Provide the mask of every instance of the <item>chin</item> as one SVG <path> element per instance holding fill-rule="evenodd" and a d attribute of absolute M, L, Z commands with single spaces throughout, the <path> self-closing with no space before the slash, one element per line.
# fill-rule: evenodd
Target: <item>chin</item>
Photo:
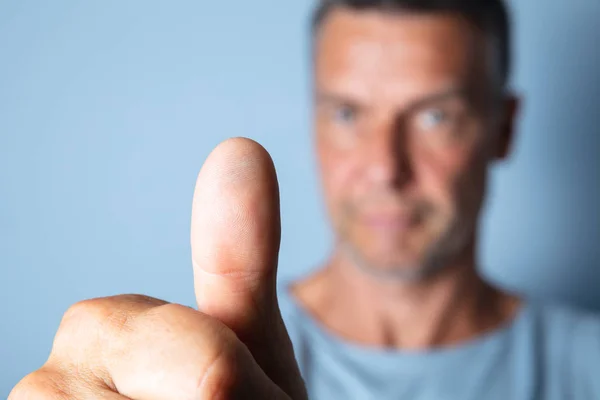
<path fill-rule="evenodd" d="M 356 265 L 359 269 L 368 274 L 379 279 L 392 282 L 417 283 L 426 281 L 435 276 L 439 269 L 434 266 L 430 266 L 425 264 L 414 264 L 408 265 L 404 264 L 391 266 L 383 266 L 357 262 Z"/>
<path fill-rule="evenodd" d="M 396 254 L 387 256 L 379 255 L 375 257 L 367 255 L 368 253 L 362 252 L 355 247 L 350 246 L 346 246 L 346 252 L 350 259 L 351 263 L 364 273 L 382 280 L 413 282 L 419 282 L 428 279 L 438 271 L 437 266 L 430 265 L 422 259 L 418 257 L 414 257 L 400 256 Z"/>

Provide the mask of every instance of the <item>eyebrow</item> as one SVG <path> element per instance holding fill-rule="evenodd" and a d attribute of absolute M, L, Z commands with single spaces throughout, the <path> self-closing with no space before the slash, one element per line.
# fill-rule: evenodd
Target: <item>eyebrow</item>
<path fill-rule="evenodd" d="M 412 101 L 408 104 L 407 109 L 414 109 L 422 107 L 432 103 L 440 102 L 449 99 L 458 97 L 467 99 L 467 89 L 461 86 L 453 86 L 442 90 L 428 94 L 422 97 Z M 320 104 L 324 103 L 327 104 L 347 104 L 354 107 L 361 107 L 361 102 L 348 96 L 334 92 L 318 91 L 316 94 L 316 102 Z"/>
<path fill-rule="evenodd" d="M 360 107 L 360 102 L 356 100 L 351 99 L 350 96 L 345 96 L 341 94 L 335 93 L 329 93 L 321 91 L 316 93 L 315 99 L 317 104 L 347 104 L 354 107 Z"/>
<path fill-rule="evenodd" d="M 454 86 L 444 90 L 430 94 L 409 103 L 407 109 L 411 110 L 421 108 L 430 104 L 444 101 L 450 99 L 457 98 L 464 99 L 468 99 L 468 92 L 466 88 L 458 86 Z"/>

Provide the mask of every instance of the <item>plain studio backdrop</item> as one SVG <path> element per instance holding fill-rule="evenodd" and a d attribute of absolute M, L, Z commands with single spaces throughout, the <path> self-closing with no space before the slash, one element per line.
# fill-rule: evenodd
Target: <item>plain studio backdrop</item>
<path fill-rule="evenodd" d="M 70 304 L 82 299 L 122 293 L 142 293 L 194 306 L 189 244 L 190 206 L 196 175 L 209 151 L 224 138 L 244 135 L 260 141 L 273 155 L 280 179 L 283 228 L 280 276 L 291 277 L 306 273 L 321 263 L 332 241 L 321 202 L 312 147 L 307 20 L 312 1 L 255 0 L 251 1 L 169 1 L 139 0 L 67 1 L 0 0 L 0 398 L 5 398 L 20 378 L 45 362 L 61 317 Z M 485 274 L 497 283 L 535 295 L 600 309 L 600 160 L 600 51 L 599 0 L 515 0 L 513 6 L 516 42 L 513 87 L 526 96 L 513 156 L 509 162 L 495 169 L 484 221 L 481 260 Z"/>

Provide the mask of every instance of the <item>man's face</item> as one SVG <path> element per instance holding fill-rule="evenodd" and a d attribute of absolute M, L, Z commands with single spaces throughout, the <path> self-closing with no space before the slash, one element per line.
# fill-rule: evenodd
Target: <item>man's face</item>
<path fill-rule="evenodd" d="M 487 164 L 506 150 L 507 141 L 502 128 L 508 126 L 497 102 L 493 103 L 490 59 L 486 42 L 471 25 L 459 17 L 448 14 L 383 13 L 336 9 L 325 20 L 315 41 L 315 117 L 318 155 L 327 205 L 341 249 L 355 264 L 376 274 L 418 279 L 428 275 L 461 254 L 472 243 L 484 193 Z"/>

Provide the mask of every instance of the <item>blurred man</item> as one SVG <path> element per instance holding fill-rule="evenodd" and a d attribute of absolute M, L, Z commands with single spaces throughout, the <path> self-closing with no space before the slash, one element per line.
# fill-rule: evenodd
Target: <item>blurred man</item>
<path fill-rule="evenodd" d="M 9 399 L 170 399 L 215 398 L 339 399 L 600 399 L 600 322 L 569 310 L 533 304 L 488 285 L 477 274 L 478 218 L 484 198 L 488 166 L 508 155 L 518 101 L 506 90 L 510 61 L 507 13 L 499 0 L 324 0 L 316 12 L 313 31 L 316 145 L 326 203 L 337 240 L 329 260 L 317 274 L 281 287 L 279 312 L 275 280 L 279 235 L 278 193 L 274 170 L 267 152 L 244 138 L 227 141 L 211 154 L 199 175 L 192 216 L 192 250 L 198 311 L 143 296 L 120 296 L 83 302 L 72 307 L 64 317 L 48 362 L 16 387 Z"/>

